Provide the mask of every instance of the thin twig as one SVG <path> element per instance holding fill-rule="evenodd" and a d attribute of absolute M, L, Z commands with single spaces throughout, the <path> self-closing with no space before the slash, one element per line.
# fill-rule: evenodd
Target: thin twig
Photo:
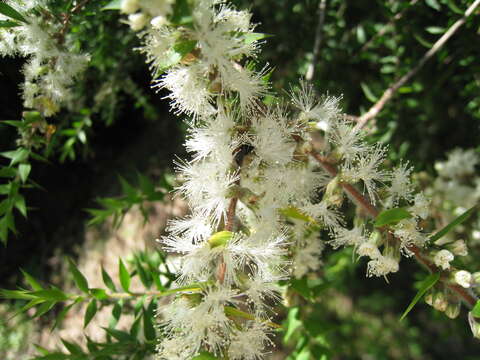
<path fill-rule="evenodd" d="M 472 293 L 458 285 L 448 282 L 449 276 L 449 271 L 443 271 L 436 266 L 428 257 L 423 254 L 420 248 L 413 244 L 408 246 L 408 250 L 412 252 L 419 263 L 423 264 L 432 273 L 438 272 L 442 274 L 442 278 L 441 279 L 447 287 L 458 295 L 469 307 L 473 307 L 477 301 L 477 297 Z M 340 185 L 343 187 L 344 191 L 352 197 L 358 205 L 362 207 L 372 218 L 376 218 L 380 211 L 374 207 L 369 200 L 362 195 L 355 187 L 350 184 L 341 182 Z M 334 177 L 338 174 L 338 172 L 334 165 L 329 162 L 313 149 L 310 153 L 318 162 L 322 168 Z"/>
<path fill-rule="evenodd" d="M 400 78 L 387 89 L 376 103 L 364 114 L 358 118 L 357 124 L 357 128 L 363 128 L 369 120 L 375 118 L 385 105 L 391 99 L 398 89 L 406 83 L 414 76 L 415 76 L 428 60 L 441 49 L 453 34 L 465 23 L 468 18 L 480 4 L 480 0 L 476 0 L 466 11 L 463 16 L 452 25 L 435 43 L 424 55 L 413 69 L 412 69 L 406 74 Z"/>
<path fill-rule="evenodd" d="M 305 79 L 309 82 L 313 80 L 315 73 L 316 66 L 319 58 L 321 44 L 322 42 L 323 36 L 322 36 L 325 17 L 326 4 L 326 0 L 320 0 L 318 8 L 318 21 L 316 29 L 314 46 L 313 51 L 313 56 L 312 61 L 309 65 L 306 74 Z"/>
<path fill-rule="evenodd" d="M 393 24 L 402 18 L 409 9 L 419 1 L 417 0 L 411 0 L 409 5 L 404 9 L 400 12 L 398 13 L 385 25 L 373 36 L 363 45 L 359 52 L 360 53 L 364 52 L 376 39 L 384 35 Z"/>
<path fill-rule="evenodd" d="M 63 44 L 65 40 L 66 33 L 70 24 L 71 17 L 87 4 L 90 0 L 83 0 L 83 1 L 76 4 L 68 13 L 64 14 L 63 13 L 64 18 L 62 23 L 63 25 L 59 33 L 58 34 L 58 40 L 59 44 Z"/>

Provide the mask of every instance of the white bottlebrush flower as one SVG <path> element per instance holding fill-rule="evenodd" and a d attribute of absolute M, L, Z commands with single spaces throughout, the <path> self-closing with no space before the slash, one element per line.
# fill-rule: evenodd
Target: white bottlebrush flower
<path fill-rule="evenodd" d="M 316 204 L 306 203 L 299 209 L 303 212 L 317 220 L 323 225 L 331 231 L 333 231 L 338 228 L 342 225 L 344 221 L 341 213 L 336 210 L 331 208 L 327 202 L 324 200 Z"/>
<path fill-rule="evenodd" d="M 335 235 L 328 243 L 335 249 L 336 249 L 342 246 L 353 246 L 357 247 L 362 244 L 367 242 L 368 235 L 364 235 L 364 227 L 356 227 L 349 229 L 343 227 L 339 227 L 335 229 Z"/>
<path fill-rule="evenodd" d="M 381 257 L 382 255 L 375 242 L 370 240 L 365 242 L 364 242 L 359 245 L 356 250 L 357 254 L 362 257 L 365 256 L 369 257 L 371 259 L 376 259 Z"/>
<path fill-rule="evenodd" d="M 232 336 L 231 342 L 228 349 L 228 355 L 230 360 L 256 360 L 263 359 L 265 354 L 265 347 L 273 344 L 269 338 L 266 326 L 252 321 L 249 325 L 241 330 L 235 330 Z"/>
<path fill-rule="evenodd" d="M 338 154 L 347 164 L 351 164 L 360 156 L 364 154 L 368 150 L 368 146 L 364 141 L 364 132 L 353 124 L 347 121 L 336 121 L 328 132 L 328 141 L 332 143 L 335 147 L 335 150 Z"/>
<path fill-rule="evenodd" d="M 295 145 L 294 141 L 290 138 L 287 127 L 281 123 L 282 119 L 278 119 L 275 114 L 269 113 L 265 117 L 255 118 L 252 122 L 252 126 L 255 133 L 251 137 L 251 143 L 254 148 L 255 153 L 263 160 L 271 165 L 284 165 L 292 161 Z"/>
<path fill-rule="evenodd" d="M 323 251 L 324 247 L 323 243 L 316 239 L 312 239 L 307 245 L 303 247 L 297 248 L 293 261 L 293 276 L 298 279 L 302 277 L 310 272 L 317 271 L 322 264 L 320 257 Z"/>
<path fill-rule="evenodd" d="M 444 270 L 448 270 L 450 267 L 450 262 L 454 260 L 454 255 L 449 251 L 445 249 L 442 249 L 436 253 L 433 260 L 435 265 L 443 269 Z"/>
<path fill-rule="evenodd" d="M 408 201 L 412 200 L 413 186 L 410 180 L 410 175 L 413 169 L 407 165 L 409 163 L 403 163 L 398 166 L 392 171 L 390 175 L 391 185 L 387 188 L 388 192 L 388 196 L 385 202 L 385 207 L 389 208 L 398 205 L 399 200 L 404 199 Z"/>
<path fill-rule="evenodd" d="M 177 190 L 184 195 L 192 208 L 206 216 L 211 216 L 216 223 L 225 215 L 229 204 L 228 193 L 230 188 L 235 184 L 238 179 L 238 173 L 228 172 L 224 165 L 215 162 L 207 161 L 200 161 L 193 163 L 176 164 L 185 181 Z"/>
<path fill-rule="evenodd" d="M 381 256 L 369 261 L 367 267 L 367 277 L 375 276 L 379 277 L 388 275 L 388 274 L 397 272 L 399 269 L 399 265 L 398 260 L 392 257 L 388 256 Z"/>
<path fill-rule="evenodd" d="M 475 173 L 475 166 L 480 162 L 480 158 L 474 149 L 465 150 L 457 148 L 453 150 L 448 154 L 448 158 L 446 162 L 440 162 L 435 164 L 435 169 L 438 171 L 439 175 L 445 178 L 450 178 L 452 179 Z"/>
<path fill-rule="evenodd" d="M 408 246 L 413 245 L 423 247 L 427 239 L 418 229 L 417 225 L 417 221 L 413 218 L 409 219 L 403 219 L 397 224 L 393 227 L 393 232 L 396 237 L 401 240 L 401 248 L 405 255 L 410 256 L 413 254 L 408 250 Z"/>
<path fill-rule="evenodd" d="M 215 113 L 215 109 L 212 104 L 213 95 L 208 91 L 206 78 L 207 74 L 207 69 L 201 64 L 193 64 L 189 66 L 179 66 L 169 70 L 166 74 L 156 81 L 154 86 L 160 89 L 164 88 L 168 89 L 171 93 L 165 97 L 171 99 L 171 107 L 177 115 L 184 113 L 188 115 L 199 116 L 209 116 Z"/>
<path fill-rule="evenodd" d="M 415 195 L 414 201 L 414 205 L 412 205 L 409 209 L 410 213 L 411 213 L 415 216 L 425 220 L 429 217 L 429 212 L 430 200 L 426 198 L 423 192 L 420 192 Z"/>
<path fill-rule="evenodd" d="M 354 165 L 347 163 L 342 168 L 342 179 L 347 182 L 354 183 L 362 180 L 365 188 L 370 198 L 371 202 L 375 205 L 376 199 L 376 192 L 377 182 L 381 183 L 388 179 L 388 173 L 384 170 L 379 168 L 385 157 L 386 149 L 379 145 L 370 148 L 368 153 L 359 157 Z"/>
<path fill-rule="evenodd" d="M 455 272 L 454 276 L 456 283 L 460 285 L 465 288 L 469 288 L 471 286 L 473 278 L 471 273 L 467 271 L 463 270 L 460 270 Z"/>
<path fill-rule="evenodd" d="M 190 239 L 194 243 L 198 243 L 207 239 L 213 232 L 213 228 L 212 221 L 209 217 L 205 217 L 202 213 L 195 212 L 190 215 L 186 217 L 179 219 L 170 220 L 168 221 L 166 230 L 172 235 L 177 236 L 183 234 L 183 237 Z"/>
<path fill-rule="evenodd" d="M 467 256 L 468 254 L 468 248 L 465 241 L 463 240 L 457 240 L 452 243 L 446 245 L 446 246 L 454 255 L 459 256 Z"/>
<path fill-rule="evenodd" d="M 331 97 L 328 96 L 319 98 L 314 91 L 313 86 L 306 81 L 302 80 L 297 88 L 291 90 L 290 93 L 291 100 L 294 106 L 301 111 L 300 116 L 300 121 L 314 121 L 318 123 L 322 123 L 323 130 L 328 130 L 332 120 L 336 119 L 340 114 L 339 102 L 341 98 Z"/>
<path fill-rule="evenodd" d="M 225 90 L 238 93 L 240 106 L 241 109 L 244 113 L 256 107 L 261 98 L 267 94 L 268 87 L 267 86 L 262 79 L 269 70 L 266 66 L 261 72 L 256 72 L 243 68 L 239 68 L 228 65 L 222 68 L 221 77 Z"/>
<path fill-rule="evenodd" d="M 185 144 L 187 151 L 193 153 L 193 160 L 196 161 L 210 157 L 215 161 L 227 167 L 233 162 L 233 154 L 240 144 L 240 140 L 232 139 L 231 134 L 232 129 L 235 125 L 235 121 L 232 115 L 228 114 L 223 111 L 219 111 L 216 116 L 210 119 L 205 126 L 194 126 L 189 129 L 189 137 Z"/>

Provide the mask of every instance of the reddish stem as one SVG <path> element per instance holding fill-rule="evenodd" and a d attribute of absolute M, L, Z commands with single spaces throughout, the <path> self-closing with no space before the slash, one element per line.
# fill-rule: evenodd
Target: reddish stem
<path fill-rule="evenodd" d="M 441 270 L 422 252 L 420 248 L 413 244 L 408 246 L 408 250 L 412 252 L 419 263 L 423 264 L 430 272 L 438 272 L 442 273 L 441 279 L 448 288 L 454 292 L 467 303 L 466 304 L 472 307 L 476 304 L 477 298 L 474 294 L 460 286 L 449 282 L 450 272 Z M 379 213 L 379 210 L 371 204 L 369 200 L 358 191 L 355 187 L 350 184 L 340 182 L 340 184 L 346 193 L 348 193 L 355 201 L 361 207 L 373 218 L 377 217 Z M 311 156 L 315 158 L 323 169 L 329 173 L 334 178 L 338 173 L 338 171 L 334 165 L 314 150 L 310 151 Z"/>

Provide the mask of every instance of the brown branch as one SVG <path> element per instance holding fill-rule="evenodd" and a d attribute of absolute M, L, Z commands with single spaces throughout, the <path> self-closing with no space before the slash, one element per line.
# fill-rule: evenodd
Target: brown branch
<path fill-rule="evenodd" d="M 305 79 L 309 82 L 313 80 L 315 73 L 316 66 L 318 61 L 320 50 L 321 45 L 323 38 L 322 34 L 325 17 L 326 4 L 326 0 L 320 0 L 318 8 L 318 23 L 316 29 L 314 46 L 313 51 L 313 56 L 312 61 L 309 65 L 306 74 Z"/>
<path fill-rule="evenodd" d="M 413 69 L 411 69 L 408 73 L 401 77 L 388 88 L 377 102 L 364 114 L 358 118 L 357 127 L 359 128 L 363 128 L 369 120 L 375 118 L 385 105 L 394 95 L 400 87 L 401 87 L 417 74 L 419 70 L 423 67 L 428 60 L 440 50 L 454 33 L 465 23 L 468 18 L 480 4 L 480 0 L 476 0 L 466 11 L 463 16 L 452 25 L 435 43 L 424 55 Z"/>
<path fill-rule="evenodd" d="M 66 33 L 70 24 L 71 18 L 71 17 L 87 4 L 90 0 L 83 0 L 83 1 L 76 4 L 68 13 L 64 14 L 63 15 L 62 27 L 59 33 L 58 34 L 58 40 L 59 44 L 63 44 L 65 40 Z"/>
<path fill-rule="evenodd" d="M 450 272 L 441 270 L 422 252 L 420 248 L 412 244 L 407 247 L 414 255 L 417 261 L 426 267 L 431 273 L 438 272 L 442 274 L 441 279 L 447 287 L 458 295 L 469 307 L 473 307 L 477 301 L 477 297 L 472 293 L 460 286 L 459 285 L 448 282 Z M 361 207 L 373 218 L 377 217 L 380 211 L 374 207 L 367 198 L 360 193 L 355 187 L 350 184 L 340 182 L 340 184 L 346 193 L 350 195 L 355 201 Z M 337 175 L 338 171 L 334 165 L 329 162 L 313 149 L 310 153 L 318 162 L 323 169 L 329 173 L 333 177 Z"/>

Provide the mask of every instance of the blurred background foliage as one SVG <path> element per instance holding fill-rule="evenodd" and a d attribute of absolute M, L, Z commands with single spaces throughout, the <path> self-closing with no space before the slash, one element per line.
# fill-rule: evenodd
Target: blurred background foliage
<path fill-rule="evenodd" d="M 90 66 L 75 87 L 75 103 L 50 120 L 56 130 L 37 152 L 49 161 L 32 160 L 31 181 L 23 190 L 28 210 L 28 220 L 18 212 L 14 212 L 16 235 L 9 235 L 9 242 L 0 248 L 0 288 L 12 288 L 20 280 L 19 267 L 24 268 L 41 280 L 60 286 L 72 280 L 59 277 L 63 255 L 72 255 L 82 260 L 81 249 L 91 235 L 99 242 L 118 231 L 118 221 L 139 204 L 142 210 L 139 215 L 148 222 L 159 216 L 149 202 L 173 202 L 164 197 L 172 187 L 173 156 L 185 157 L 181 144 L 186 131 L 181 121 L 170 114 L 167 102 L 149 88 L 150 74 L 141 54 L 134 49 L 141 44 L 116 12 L 99 10 L 109 1 L 92 1 L 72 22 L 71 32 L 79 47 L 92 55 Z M 326 251 L 324 271 L 314 284 L 298 283 L 298 294 L 289 298 L 291 308 L 278 310 L 285 321 L 284 344 L 279 346 L 280 358 L 305 359 L 479 359 L 480 345 L 472 337 L 464 312 L 454 321 L 422 304 L 418 304 L 406 320 L 399 322 L 399 317 L 415 293 L 415 284 L 426 275 L 414 261 L 402 261 L 402 271 L 389 277 L 389 284 L 383 279 L 365 279 L 365 264 L 353 262 L 350 250 Z M 327 0 L 320 50 L 314 82 L 318 92 L 342 97 L 345 112 L 352 115 L 363 114 L 396 79 L 409 71 L 432 45 L 463 13 L 472 0 L 427 0 L 414 1 L 378 0 Z M 392 164 L 404 158 L 427 176 L 435 176 L 434 162 L 445 158 L 449 150 L 459 147 L 480 149 L 480 71 L 479 55 L 480 17 L 477 12 L 394 98 L 367 127 L 371 140 L 389 143 Z M 236 6 L 252 10 L 258 31 L 270 34 L 259 62 L 268 62 L 275 70 L 271 78 L 274 90 L 283 94 L 303 76 L 312 59 L 319 2 L 312 0 L 234 0 Z M 5 302 L 0 310 L 0 358 L 13 359 L 32 350 L 28 337 L 39 338 L 31 334 L 49 331 L 48 319 L 31 327 L 19 318 L 10 322 L 4 321 L 19 305 Z M 23 111 L 18 87 L 22 80 L 21 67 L 23 59 L 1 58 L 2 95 L 0 101 L 0 120 L 19 120 Z M 16 146 L 17 128 L 0 123 L 0 151 L 11 151 Z M 94 247 L 103 265 L 110 254 L 104 247 Z M 152 249 L 158 233 L 149 235 L 143 247 Z M 58 0 L 56 4 L 60 12 L 67 2 Z M 135 250 L 127 245 L 122 250 L 125 255 Z M 9 164 L 8 159 L 1 159 L 3 167 Z M 112 214 L 115 219 L 102 225 Z M 133 242 L 137 234 L 129 232 Z"/>

